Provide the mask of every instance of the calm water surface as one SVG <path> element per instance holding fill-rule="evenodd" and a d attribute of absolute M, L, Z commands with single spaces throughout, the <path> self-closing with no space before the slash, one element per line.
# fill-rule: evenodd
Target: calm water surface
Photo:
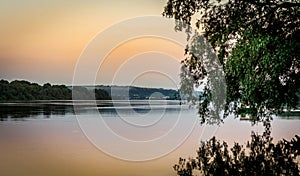
<path fill-rule="evenodd" d="M 103 175 L 126 175 L 130 176 L 137 175 L 177 175 L 171 167 L 177 162 L 179 157 L 184 157 L 195 156 L 199 141 L 208 139 L 214 134 L 219 139 L 227 141 L 231 146 L 234 141 L 245 144 L 250 137 L 251 131 L 262 133 L 263 129 L 261 124 L 252 126 L 250 122 L 246 121 L 242 121 L 230 117 L 220 126 L 201 126 L 197 121 L 195 127 L 191 126 L 192 133 L 188 137 L 181 145 L 171 152 L 157 159 L 139 162 L 127 161 L 112 157 L 100 150 L 92 144 L 84 134 L 80 127 L 73 109 L 71 101 L 39 101 L 35 102 L 26 102 L 0 103 L 0 175 Z M 80 107 L 77 113 L 77 117 L 81 118 L 90 117 L 103 118 L 113 129 L 116 133 L 134 140 L 150 140 L 164 134 L 168 129 L 172 128 L 171 124 L 180 112 L 182 118 L 197 120 L 196 109 L 190 109 L 186 106 L 180 106 L 176 101 L 151 101 L 150 104 L 146 101 L 132 101 L 130 102 L 120 101 L 113 103 L 109 101 L 99 101 L 97 107 L 91 107 L 88 101 L 75 102 Z M 296 135 L 300 135 L 300 117 L 296 115 L 281 117 L 275 117 L 272 123 L 272 135 L 275 141 L 283 138 L 290 139 Z M 119 119 L 120 113 L 127 118 L 131 118 L 137 120 L 144 118 L 156 119 L 161 116 L 153 126 L 157 126 L 154 131 L 142 127 L 140 134 L 123 126 L 124 121 Z M 156 146 L 155 150 L 162 150 L 164 144 Z M 116 144 L 122 152 L 123 147 Z"/>

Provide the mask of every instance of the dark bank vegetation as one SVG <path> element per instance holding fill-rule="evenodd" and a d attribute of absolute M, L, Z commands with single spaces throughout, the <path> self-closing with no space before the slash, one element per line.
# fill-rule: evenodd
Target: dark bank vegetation
<path fill-rule="evenodd" d="M 178 91 L 172 89 L 154 88 L 130 86 L 96 86 L 96 88 L 100 87 L 98 88 L 105 90 L 110 93 L 113 99 L 122 100 L 122 99 L 139 100 L 146 100 L 150 99 L 161 100 L 179 100 L 180 98 Z"/>
<path fill-rule="evenodd" d="M 43 100 L 72 100 L 72 90 L 64 85 L 52 85 L 47 83 L 42 86 L 36 83 L 32 83 L 28 81 L 21 80 L 17 80 L 9 82 L 5 80 L 0 80 L 0 101 L 20 101 Z M 101 89 L 89 90 L 84 87 L 75 86 L 74 89 L 78 95 L 77 99 L 91 99 L 93 95 L 97 100 L 107 100 L 111 99 L 107 92 Z"/>

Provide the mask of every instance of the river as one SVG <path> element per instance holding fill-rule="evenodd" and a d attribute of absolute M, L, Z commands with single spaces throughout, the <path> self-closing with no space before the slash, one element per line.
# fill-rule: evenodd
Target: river
<path fill-rule="evenodd" d="M 72 101 L 35 101 L 29 102 L 0 103 L 0 167 L 1 175 L 74 175 L 116 175 L 130 176 L 139 175 L 176 175 L 171 166 L 177 163 L 180 156 L 186 158 L 195 156 L 199 141 L 208 139 L 214 135 L 219 139 L 227 141 L 230 146 L 235 142 L 245 144 L 250 138 L 251 131 L 263 133 L 263 124 L 253 125 L 248 121 L 241 121 L 230 116 L 219 126 L 200 125 L 196 110 L 186 105 L 181 105 L 175 101 L 118 101 L 114 102 L 106 101 L 97 101 L 96 107 L 91 101 L 78 101 L 74 110 Z M 272 124 L 272 135 L 275 141 L 285 138 L 289 140 L 296 135 L 300 135 L 300 116 L 295 115 L 287 117 L 274 117 Z"/>

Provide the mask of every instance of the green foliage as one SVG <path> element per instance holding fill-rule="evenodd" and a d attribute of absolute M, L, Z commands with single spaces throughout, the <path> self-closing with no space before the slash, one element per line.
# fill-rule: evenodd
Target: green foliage
<path fill-rule="evenodd" d="M 52 85 L 48 83 L 47 83 L 42 86 L 39 85 L 35 83 L 31 83 L 27 81 L 18 81 L 16 80 L 9 83 L 8 81 L 4 80 L 0 80 L 0 101 L 5 101 L 28 100 L 71 100 L 72 98 L 72 91 L 64 85 Z M 95 96 L 97 100 L 104 100 L 111 99 L 107 92 L 103 90 L 99 89 L 95 89 L 95 95 L 93 91 L 90 91 L 83 87 L 81 87 L 81 91 L 82 89 L 86 94 L 80 97 L 83 99 L 87 99 L 91 97 L 89 96 Z"/>
<path fill-rule="evenodd" d="M 272 176 L 281 175 L 299 175 L 300 173 L 299 167 L 296 161 L 300 154 L 300 139 L 298 135 L 290 141 L 283 140 L 279 141 L 275 144 L 273 143 L 271 138 L 267 135 L 263 135 L 263 136 L 252 133 L 251 140 L 247 142 L 246 148 L 236 142 L 232 148 L 228 148 L 227 143 L 218 141 L 215 137 L 206 142 L 201 142 L 196 158 L 191 158 L 187 160 L 182 158 L 179 159 L 179 163 L 174 166 L 174 170 L 181 176 L 192 176 L 193 172 L 197 171 L 206 176 L 211 175 L 222 175 L 226 176 L 237 175 L 251 176 L 256 175 L 268 175 Z"/>
<path fill-rule="evenodd" d="M 203 45 L 206 42 L 216 51 L 220 65 L 222 65 L 224 72 L 227 85 L 226 90 L 227 95 L 224 118 L 230 113 L 237 113 L 241 107 L 249 107 L 252 118 L 258 121 L 262 120 L 261 117 L 267 116 L 273 113 L 277 114 L 281 112 L 284 108 L 291 109 L 295 108 L 298 100 L 296 94 L 299 90 L 300 86 L 300 60 L 299 56 L 300 46 L 300 0 L 294 0 L 289 1 L 279 0 L 256 0 L 252 1 L 236 0 L 219 1 L 201 0 L 169 0 L 164 10 L 163 15 L 167 17 L 176 19 L 176 30 L 184 30 L 187 34 L 187 40 L 192 43 L 187 45 L 186 52 L 186 58 L 183 63 L 185 70 L 189 72 L 182 82 L 183 90 L 192 91 L 186 88 L 186 82 L 191 82 L 195 85 L 199 84 L 209 76 L 203 55 L 197 54 L 203 50 Z M 200 102 L 200 107 L 199 112 L 203 123 L 210 120 L 208 105 L 215 99 L 207 97 L 207 101 Z M 189 26 L 193 18 L 196 22 L 196 27 L 202 30 L 206 41 L 193 40 L 192 34 Z M 214 90 L 214 85 L 211 81 L 206 86 L 207 96 Z M 192 46 L 198 46 L 197 50 Z M 209 59 L 210 55 L 205 55 Z"/>
<path fill-rule="evenodd" d="M 197 170 L 203 175 L 299 175 L 299 168 L 295 160 L 299 155 L 300 144 L 298 135 L 291 141 L 282 140 L 275 145 L 270 137 L 270 126 L 271 114 L 279 114 L 284 109 L 295 109 L 299 101 L 297 94 L 300 90 L 300 60 L 299 56 L 300 46 L 300 0 L 229 0 L 225 1 L 201 0 L 168 0 L 163 13 L 165 17 L 176 19 L 176 30 L 183 31 L 187 34 L 187 46 L 185 50 L 186 56 L 182 63 L 181 85 L 183 93 L 191 96 L 195 86 L 204 86 L 204 92 L 199 98 L 199 112 L 201 123 L 219 123 L 231 113 L 238 114 L 248 114 L 253 122 L 263 121 L 266 131 L 263 136 L 252 134 L 250 142 L 244 147 L 237 143 L 229 149 L 227 143 L 218 141 L 214 138 L 206 142 L 202 142 L 199 149 L 197 158 L 184 159 L 180 158 L 178 164 L 173 167 L 179 176 L 193 175 L 193 171 Z M 196 21 L 196 27 L 202 32 L 204 39 L 196 32 L 192 32 L 190 25 L 192 20 Z M 206 46 L 211 46 L 216 53 L 219 63 L 224 71 L 219 71 L 219 66 L 215 61 L 215 57 Z M 222 106 L 222 98 L 217 98 L 225 95 L 219 87 L 223 87 L 226 91 L 226 99 L 225 106 Z M 224 108 L 225 112 L 223 118 L 218 116 L 218 110 L 212 111 L 212 109 Z M 224 74 L 226 86 L 222 82 L 222 74 Z M 190 98 L 191 102 L 195 100 Z"/>
<path fill-rule="evenodd" d="M 98 100 L 110 100 L 111 98 L 108 93 L 108 92 L 105 91 L 101 89 L 95 89 L 95 99 Z"/>
<path fill-rule="evenodd" d="M 73 94 L 72 99 L 79 100 L 111 100 L 111 98 L 108 93 L 107 91 L 100 89 L 92 89 L 90 90 L 85 87 L 81 86 L 73 86 Z"/>
<path fill-rule="evenodd" d="M 237 46 L 232 51 L 231 56 L 227 61 L 225 67 L 227 86 L 227 94 L 228 102 L 234 102 L 237 108 L 239 102 L 241 105 L 248 106 L 252 110 L 249 114 L 255 117 L 263 117 L 267 115 L 266 113 L 280 113 L 285 108 L 295 108 L 298 103 L 297 90 L 300 84 L 299 74 L 300 62 L 295 60 L 294 56 L 290 54 L 296 52 L 296 44 L 289 41 L 283 41 L 277 37 L 272 37 L 267 35 L 253 34 L 250 32 L 244 33 L 244 39 L 237 42 Z"/>

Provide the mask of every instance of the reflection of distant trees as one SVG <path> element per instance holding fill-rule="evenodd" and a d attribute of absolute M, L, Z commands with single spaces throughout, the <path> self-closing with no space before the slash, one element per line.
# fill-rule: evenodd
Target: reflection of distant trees
<path fill-rule="evenodd" d="M 16 104 L 10 105 L 5 104 L 0 106 L 0 121 L 5 121 L 9 119 L 18 120 L 24 119 L 27 118 L 35 118 L 41 115 L 42 115 L 43 118 L 49 118 L 51 114 L 52 115 L 64 115 L 67 113 L 73 113 L 73 107 L 71 106 L 61 105 L 37 104 L 39 103 L 31 104 L 29 103 L 25 105 Z"/>
<path fill-rule="evenodd" d="M 278 115 L 279 118 L 284 119 L 300 119 L 300 111 L 293 111 L 295 112 L 289 111 L 291 112 L 285 112 L 281 114 Z"/>

